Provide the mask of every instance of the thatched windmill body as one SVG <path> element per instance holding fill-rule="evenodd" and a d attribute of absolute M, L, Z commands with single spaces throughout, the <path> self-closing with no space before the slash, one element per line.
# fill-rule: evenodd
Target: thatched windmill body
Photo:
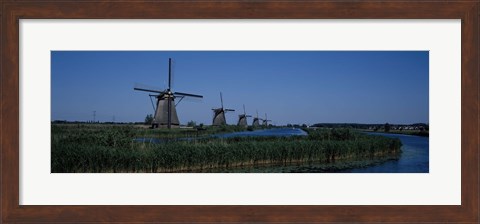
<path fill-rule="evenodd" d="M 240 126 L 248 127 L 247 118 L 247 117 L 251 117 L 253 116 L 249 115 L 246 114 L 245 105 L 243 105 L 244 114 L 240 114 L 239 117 L 239 119 L 237 125 Z"/>
<path fill-rule="evenodd" d="M 227 112 L 234 111 L 236 110 L 230 109 L 225 109 L 223 105 L 223 97 L 221 92 L 220 91 L 221 107 L 219 108 L 214 108 L 212 109 L 213 113 L 213 118 L 212 125 L 215 126 L 219 126 L 226 125 L 226 120 L 225 113 Z"/>
<path fill-rule="evenodd" d="M 171 64 L 172 60 L 169 57 L 169 71 L 168 88 L 164 90 L 159 90 L 151 88 L 135 87 L 134 90 L 156 93 L 148 95 L 151 97 L 156 97 L 156 102 L 155 113 L 152 124 L 152 128 L 174 128 L 179 127 L 180 124 L 176 110 L 176 106 L 186 97 L 199 98 L 204 98 L 200 95 L 178 92 L 173 92 L 171 86 L 171 76 L 172 78 L 171 69 Z M 176 98 L 180 98 L 176 105 L 174 102 Z M 152 103 L 153 106 L 153 100 Z"/>
<path fill-rule="evenodd" d="M 267 128 L 268 126 L 268 122 L 271 122 L 271 120 L 268 120 L 267 113 L 265 113 L 265 119 L 263 119 L 263 126 L 264 124 Z"/>
<path fill-rule="evenodd" d="M 259 118 L 258 113 L 258 109 L 256 112 L 256 117 L 254 117 L 252 124 L 253 127 L 256 127 L 260 126 L 260 121 L 264 119 Z"/>

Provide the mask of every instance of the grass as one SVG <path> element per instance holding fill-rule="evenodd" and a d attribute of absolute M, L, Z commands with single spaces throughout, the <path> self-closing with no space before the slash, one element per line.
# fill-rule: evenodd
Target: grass
<path fill-rule="evenodd" d="M 174 138 L 203 136 L 224 131 L 225 132 L 236 131 L 238 127 L 223 127 L 202 131 L 177 129 L 172 131 L 145 129 L 131 126 L 111 125 L 52 125 L 52 173 L 89 172 L 204 172 L 210 170 L 229 169 L 235 167 L 245 167 L 272 164 L 283 166 L 294 164 L 307 164 L 314 163 L 342 165 L 342 161 L 356 161 L 361 164 L 365 161 L 375 161 L 399 158 L 401 151 L 401 142 L 397 139 L 368 135 L 352 131 L 348 129 L 336 130 L 308 130 L 309 136 L 275 137 L 241 137 L 225 139 L 217 138 L 203 138 L 192 141 L 174 141 Z M 155 137 L 172 140 L 159 144 L 137 142 L 133 140 L 140 137 Z"/>

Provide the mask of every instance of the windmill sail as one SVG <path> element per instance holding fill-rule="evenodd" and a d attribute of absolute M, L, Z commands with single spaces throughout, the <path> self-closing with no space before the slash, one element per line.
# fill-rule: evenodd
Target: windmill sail
<path fill-rule="evenodd" d="M 170 129 L 171 128 L 179 127 L 180 124 L 176 110 L 175 98 L 179 96 L 182 100 L 184 97 L 203 98 L 203 96 L 194 94 L 179 92 L 173 92 L 171 87 L 172 83 L 172 71 L 171 67 L 172 61 L 170 57 L 169 62 L 169 77 L 168 88 L 164 90 L 159 90 L 155 88 L 136 85 L 134 88 L 134 90 L 150 92 L 156 93 L 159 95 L 154 95 L 157 99 L 155 114 L 152 124 L 153 128 L 165 127 Z"/>
<path fill-rule="evenodd" d="M 265 114 L 265 119 L 263 119 L 263 125 L 268 126 L 268 122 L 272 121 L 270 119 L 269 121 L 266 112 Z"/>
<path fill-rule="evenodd" d="M 248 127 L 247 117 L 251 117 L 251 116 L 246 114 L 245 105 L 243 105 L 243 107 L 244 113 L 239 115 L 239 119 L 237 125 L 239 126 Z"/>
<path fill-rule="evenodd" d="M 258 113 L 258 111 L 256 111 L 256 116 L 253 120 L 252 126 L 255 127 L 261 126 L 260 125 L 260 120 L 261 120 L 263 119 L 259 118 Z"/>
<path fill-rule="evenodd" d="M 260 122 L 259 124 L 260 119 L 258 118 L 254 118 L 253 121 L 252 126 L 256 127 L 260 126 Z"/>
<path fill-rule="evenodd" d="M 158 93 L 160 94 L 165 92 L 165 90 L 161 90 L 160 88 L 143 84 L 137 83 L 135 83 L 134 88 L 134 90 L 147 92 Z"/>
<path fill-rule="evenodd" d="M 225 113 L 227 112 L 234 111 L 236 110 L 230 109 L 224 109 L 223 104 L 223 97 L 221 92 L 220 91 L 221 107 L 219 108 L 213 108 L 213 118 L 212 125 L 215 126 L 219 126 L 226 125 L 226 120 Z"/>

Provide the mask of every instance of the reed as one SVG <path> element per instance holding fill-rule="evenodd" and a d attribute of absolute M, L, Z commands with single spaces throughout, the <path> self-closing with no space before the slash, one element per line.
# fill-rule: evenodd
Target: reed
<path fill-rule="evenodd" d="M 342 161 L 371 161 L 381 159 L 397 159 L 401 153 L 401 142 L 397 139 L 363 134 L 346 129 L 316 130 L 309 130 L 309 136 L 275 137 L 241 137 L 225 139 L 217 138 L 202 138 L 190 141 L 177 141 L 173 139 L 186 135 L 199 136 L 193 131 L 182 132 L 178 129 L 175 133 L 166 134 L 162 131 L 148 130 L 131 126 L 98 126 L 81 125 L 76 127 L 52 125 L 52 172 L 57 173 L 84 172 L 173 172 L 186 171 L 199 172 L 211 169 L 228 168 L 240 166 L 252 166 L 260 164 L 269 164 L 284 165 L 293 163 L 297 164 L 319 162 L 326 164 L 338 163 Z M 157 135 L 169 140 L 159 144 L 132 141 L 135 138 L 142 137 L 151 135 Z"/>

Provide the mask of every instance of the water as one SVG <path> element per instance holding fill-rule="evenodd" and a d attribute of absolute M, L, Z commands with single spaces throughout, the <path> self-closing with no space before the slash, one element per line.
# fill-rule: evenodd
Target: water
<path fill-rule="evenodd" d="M 401 149 L 403 152 L 400 159 L 388 161 L 380 164 L 363 168 L 329 171 L 319 165 L 311 164 L 307 166 L 303 165 L 289 166 L 278 166 L 250 167 L 227 169 L 217 170 L 213 170 L 210 172 L 242 172 L 263 173 L 304 172 L 309 173 L 330 172 L 353 173 L 429 173 L 429 137 L 423 137 L 397 134 L 377 133 L 366 132 L 366 134 L 377 135 L 394 138 L 399 138 L 403 145 Z M 212 135 L 215 137 L 226 138 L 235 137 L 272 136 L 292 136 L 297 135 L 304 136 L 309 135 L 301 129 L 287 128 L 283 128 L 281 129 L 270 129 L 250 131 L 230 133 Z M 140 138 L 135 141 L 158 143 L 162 142 L 162 139 L 148 138 Z M 192 138 L 183 138 L 177 140 L 192 140 Z"/>
<path fill-rule="evenodd" d="M 387 137 L 399 138 L 403 144 L 402 148 L 401 148 L 403 152 L 399 160 L 393 161 L 388 161 L 380 165 L 362 168 L 347 170 L 343 172 L 359 173 L 429 173 L 429 138 L 425 137 L 406 135 L 397 134 L 375 133 L 368 133 L 366 134 L 379 135 Z"/>
<path fill-rule="evenodd" d="M 326 173 L 324 172 L 333 173 L 331 172 L 340 173 L 429 173 L 429 138 L 425 137 L 405 135 L 381 133 L 372 133 L 368 132 L 365 134 L 378 135 L 394 138 L 399 138 L 402 143 L 402 154 L 399 160 L 392 160 L 368 167 L 339 170 L 328 170 L 324 164 L 295 165 L 279 166 L 266 166 L 246 167 L 226 169 L 221 169 L 209 171 L 207 172 L 229 172 L 240 173 L 244 172 L 249 173 Z"/>

